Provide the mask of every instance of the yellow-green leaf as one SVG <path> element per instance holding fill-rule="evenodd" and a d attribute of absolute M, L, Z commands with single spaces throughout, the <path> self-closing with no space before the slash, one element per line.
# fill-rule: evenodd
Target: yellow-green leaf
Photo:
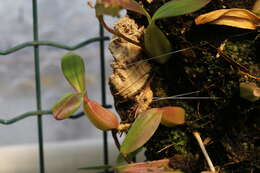
<path fill-rule="evenodd" d="M 83 93 L 85 90 L 85 70 L 84 63 L 83 59 L 79 56 L 73 53 L 68 53 L 62 57 L 61 64 L 62 70 L 65 77 L 72 87 L 78 92 Z"/>
<path fill-rule="evenodd" d="M 259 16 L 260 14 L 260 0 L 256 0 L 256 1 L 252 10 L 253 12 Z"/>
<path fill-rule="evenodd" d="M 144 43 L 146 51 L 153 57 L 156 62 L 163 64 L 172 56 L 169 54 L 172 50 L 172 47 L 170 42 L 168 39 L 161 30 L 157 27 L 155 23 L 154 22 L 149 25 L 148 26 L 144 36 Z"/>
<path fill-rule="evenodd" d="M 185 122 L 185 111 L 182 107 L 174 106 L 170 106 L 166 107 L 159 108 L 163 113 L 162 112 L 162 117 L 161 124 L 165 125 L 167 127 L 171 127 L 182 124 Z"/>
<path fill-rule="evenodd" d="M 155 20 L 163 18 L 179 16 L 182 15 L 196 11 L 208 4 L 211 1 L 209 0 L 173 0 L 171 1 L 166 3 L 158 9 L 155 13 L 152 18 L 152 20 Z"/>
<path fill-rule="evenodd" d="M 223 9 L 217 10 L 198 16 L 195 20 L 195 21 L 197 25 L 202 24 L 206 24 L 206 23 L 210 24 L 223 25 L 240 28 L 245 29 L 256 30 L 260 25 L 260 17 L 248 10 L 244 9 L 232 8 L 234 9 Z"/>
<path fill-rule="evenodd" d="M 96 127 L 97 128 L 104 131 L 108 130 L 117 129 L 119 125 L 119 123 L 117 117 L 110 111 L 106 109 L 99 104 L 93 101 L 86 97 L 84 97 L 84 111 L 86 114 L 86 115 L 90 120 Z"/>
<path fill-rule="evenodd" d="M 252 102 L 256 101 L 260 99 L 260 89 L 255 83 L 249 82 L 251 83 L 240 83 L 240 97 L 247 100 Z"/>
<path fill-rule="evenodd" d="M 130 153 L 136 150 L 145 144 L 152 136 L 158 127 L 160 123 L 162 115 L 162 112 L 155 108 L 154 108 L 144 112 L 139 115 L 138 116 L 132 125 L 127 134 L 122 144 L 120 149 L 121 153 L 126 154 Z"/>
<path fill-rule="evenodd" d="M 59 120 L 63 120 L 63 119 L 67 118 L 77 111 L 77 110 L 80 106 L 83 100 L 82 99 L 82 94 L 78 93 L 66 93 L 54 106 L 53 104 L 52 110 L 53 114 L 55 118 L 55 119 Z"/>

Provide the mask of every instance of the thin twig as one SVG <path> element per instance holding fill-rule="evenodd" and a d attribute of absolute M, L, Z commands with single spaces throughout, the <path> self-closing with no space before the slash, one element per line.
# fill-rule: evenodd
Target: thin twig
<path fill-rule="evenodd" d="M 216 171 L 210 158 L 207 152 L 200 136 L 199 132 L 193 132 L 193 134 L 195 137 L 197 141 L 198 142 L 204 156 L 205 157 L 208 164 L 211 172 L 216 172 Z"/>
<path fill-rule="evenodd" d="M 114 140 L 116 146 L 118 150 L 121 155 L 125 160 L 127 163 L 132 163 L 132 161 L 124 154 L 120 152 L 120 145 L 119 141 L 117 137 L 117 130 L 113 130 L 111 131 L 112 135 L 112 136 Z"/>
<path fill-rule="evenodd" d="M 221 99 L 221 97 L 161 97 L 163 98 L 158 98 L 153 100 L 153 102 L 159 101 L 162 100 L 214 100 Z"/>
<path fill-rule="evenodd" d="M 171 51 L 166 53 L 160 54 L 162 55 L 155 56 L 145 59 L 132 63 L 128 64 L 127 67 L 129 66 L 136 65 L 136 64 L 148 61 L 155 59 L 158 59 L 164 56 L 171 55 L 184 51 L 195 48 L 196 47 L 190 47 L 182 49 Z M 147 53 L 146 51 L 145 53 Z"/>

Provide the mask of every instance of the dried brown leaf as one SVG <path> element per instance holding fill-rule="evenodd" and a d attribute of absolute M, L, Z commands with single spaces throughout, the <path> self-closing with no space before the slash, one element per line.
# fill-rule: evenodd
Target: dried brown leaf
<path fill-rule="evenodd" d="M 217 10 L 198 16 L 195 20 L 195 21 L 197 25 L 209 23 L 210 24 L 223 25 L 240 28 L 254 30 L 260 27 L 260 17 L 248 10 L 244 9 L 232 8 L 234 9 L 225 9 Z"/>

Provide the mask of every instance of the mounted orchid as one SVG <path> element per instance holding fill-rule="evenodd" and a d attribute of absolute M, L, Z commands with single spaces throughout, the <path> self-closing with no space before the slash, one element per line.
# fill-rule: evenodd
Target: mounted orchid
<path fill-rule="evenodd" d="M 129 154 L 135 151 L 144 145 L 153 135 L 160 124 L 164 125 L 168 127 L 183 124 L 185 121 L 185 112 L 183 108 L 179 107 L 169 107 L 155 108 L 149 109 L 138 115 L 136 119 L 133 123 L 129 124 L 120 124 L 115 114 L 110 111 L 106 109 L 96 102 L 92 100 L 87 96 L 87 92 L 85 86 L 85 67 L 83 59 L 79 56 L 73 53 L 69 53 L 62 57 L 61 61 L 61 65 L 62 71 L 66 79 L 73 88 L 74 88 L 75 92 L 66 94 L 52 107 L 52 111 L 55 119 L 60 120 L 65 119 L 69 117 L 78 110 L 81 104 L 83 104 L 84 111 L 86 115 L 95 127 L 101 130 L 106 131 L 111 131 L 117 146 L 119 150 L 123 157 L 130 163 L 130 161 L 127 156 Z M 117 138 L 117 133 L 127 130 L 129 130 L 121 146 Z"/>

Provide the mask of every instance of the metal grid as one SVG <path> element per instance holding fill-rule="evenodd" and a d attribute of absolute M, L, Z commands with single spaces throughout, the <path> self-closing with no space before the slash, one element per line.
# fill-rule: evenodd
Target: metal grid
<path fill-rule="evenodd" d="M 38 27 L 38 4 L 37 0 L 32 0 L 33 28 L 33 41 L 27 42 L 22 43 L 11 48 L 4 50 L 0 50 L 0 55 L 7 55 L 15 52 L 21 49 L 28 47 L 33 47 L 34 51 L 34 63 L 35 75 L 36 97 L 35 101 L 37 106 L 35 111 L 28 112 L 18 115 L 13 118 L 8 120 L 0 119 L 0 124 L 6 125 L 10 125 L 31 116 L 37 116 L 38 132 L 38 137 L 39 159 L 39 173 L 45 173 L 44 152 L 44 144 L 42 122 L 42 115 L 48 115 L 52 114 L 52 110 L 42 110 L 41 87 L 41 82 L 40 59 L 39 52 L 41 46 L 48 46 L 68 50 L 76 50 L 94 42 L 99 42 L 100 60 L 101 84 L 100 82 L 101 88 L 101 94 L 102 96 L 101 101 L 102 105 L 106 108 L 111 108 L 111 105 L 108 105 L 106 99 L 106 87 L 105 76 L 106 78 L 105 69 L 104 42 L 110 38 L 104 36 L 104 31 L 102 26 L 100 24 L 99 31 L 99 37 L 92 38 L 84 41 L 72 46 L 67 45 L 60 43 L 48 41 L 43 41 L 39 40 Z M 103 131 L 103 152 L 104 164 L 107 165 L 109 161 L 108 156 L 108 152 L 107 133 Z M 85 113 L 81 112 L 77 114 L 70 117 L 70 119 L 75 119 L 81 117 Z M 106 169 L 105 172 L 109 172 Z"/>

